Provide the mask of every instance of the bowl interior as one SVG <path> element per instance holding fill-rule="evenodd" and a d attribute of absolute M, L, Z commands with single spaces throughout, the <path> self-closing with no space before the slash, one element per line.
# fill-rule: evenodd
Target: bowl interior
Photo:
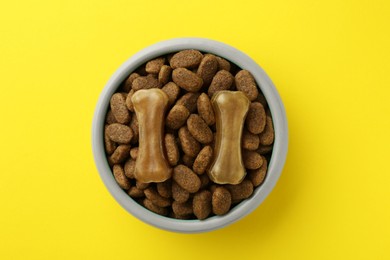
<path fill-rule="evenodd" d="M 245 216 L 257 208 L 275 186 L 284 165 L 287 153 L 288 135 L 287 120 L 283 104 L 277 91 L 271 80 L 260 66 L 255 63 L 251 58 L 242 52 L 224 43 L 202 38 L 179 38 L 157 43 L 140 51 L 127 60 L 112 76 L 103 90 L 97 103 L 92 126 L 92 142 L 94 158 L 100 176 L 108 190 L 123 208 L 139 219 L 153 226 L 170 231 L 186 233 L 194 233 L 214 230 L 223 227 L 236 221 Z M 147 61 L 162 55 L 185 49 L 195 49 L 220 56 L 235 64 L 239 67 L 250 71 L 256 80 L 257 84 L 267 100 L 273 120 L 275 135 L 274 145 L 271 158 L 268 167 L 267 176 L 263 184 L 255 189 L 253 195 L 233 208 L 225 216 L 215 216 L 202 220 L 180 220 L 161 216 L 150 211 L 137 203 L 122 190 L 116 182 L 107 161 L 104 148 L 103 133 L 105 116 L 109 106 L 110 98 L 120 85 L 128 76 L 132 72 Z"/>

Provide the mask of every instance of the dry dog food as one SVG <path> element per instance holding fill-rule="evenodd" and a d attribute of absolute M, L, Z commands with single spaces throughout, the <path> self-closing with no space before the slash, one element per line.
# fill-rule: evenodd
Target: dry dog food
<path fill-rule="evenodd" d="M 104 141 L 108 164 L 112 167 L 113 176 L 118 184 L 133 199 L 152 212 L 168 217 L 180 219 L 206 219 L 215 215 L 223 215 L 242 201 L 250 197 L 256 188 L 261 185 L 267 177 L 267 169 L 272 153 L 273 143 L 275 138 L 272 118 L 265 98 L 258 88 L 255 79 L 249 71 L 243 70 L 221 57 L 196 50 L 184 50 L 150 60 L 129 75 L 111 98 L 104 125 Z"/>
<path fill-rule="evenodd" d="M 213 192 L 212 197 L 212 209 L 214 214 L 218 215 L 222 215 L 226 214 L 229 210 L 231 206 L 231 196 L 230 192 L 226 189 L 222 187 L 216 187 Z"/>
<path fill-rule="evenodd" d="M 199 115 L 195 114 L 191 114 L 188 118 L 187 122 L 187 126 L 190 133 L 197 141 L 203 144 L 207 144 L 211 142 L 213 139 L 213 134 L 211 130 L 205 122 Z"/>

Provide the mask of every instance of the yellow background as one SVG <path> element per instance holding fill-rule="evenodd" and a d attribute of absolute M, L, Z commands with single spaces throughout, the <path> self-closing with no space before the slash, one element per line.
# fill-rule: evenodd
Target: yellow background
<path fill-rule="evenodd" d="M 279 1 L 230 1 L 102 1 L 2 1 L 0 5 L 0 146 L 0 259 L 386 259 L 390 259 L 390 136 L 390 5 L 388 1 L 315 1 L 309 0 Z M 94 165 L 91 148 L 91 122 L 98 96 L 113 72 L 129 57 L 141 49 L 158 41 L 181 36 L 207 37 L 227 43 L 247 53 L 265 69 L 276 85 L 287 110 L 290 134 L 289 152 L 285 168 L 275 189 L 256 211 L 241 221 L 221 230 L 205 234 L 185 235 L 162 231 L 144 224 L 130 215 L 116 203 L 105 188 Z"/>

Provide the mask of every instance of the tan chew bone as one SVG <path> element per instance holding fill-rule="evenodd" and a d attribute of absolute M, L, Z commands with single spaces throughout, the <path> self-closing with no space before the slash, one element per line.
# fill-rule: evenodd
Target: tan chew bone
<path fill-rule="evenodd" d="M 245 120 L 250 104 L 249 99 L 241 91 L 218 91 L 213 97 L 211 101 L 215 113 L 216 121 L 216 135 L 214 155 L 213 161 L 208 171 L 208 175 L 213 182 L 220 184 L 239 184 L 244 178 L 246 174 L 242 158 L 241 149 L 241 137 Z"/>
<path fill-rule="evenodd" d="M 133 104 L 138 121 L 139 127 L 139 147 L 134 174 L 135 178 L 139 181 L 144 183 L 157 182 L 162 182 L 168 179 L 172 176 L 172 169 L 169 165 L 164 153 L 163 134 L 165 113 L 168 103 L 168 97 L 166 93 L 161 90 L 153 87 L 152 89 L 140 90 L 134 93 L 131 99 Z"/>

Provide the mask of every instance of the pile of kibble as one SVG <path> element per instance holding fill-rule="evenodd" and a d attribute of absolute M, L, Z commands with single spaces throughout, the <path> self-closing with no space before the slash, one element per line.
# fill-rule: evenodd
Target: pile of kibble
<path fill-rule="evenodd" d="M 234 64 L 216 55 L 202 53 L 196 50 L 185 50 L 156 58 L 141 66 L 127 78 L 112 96 L 109 109 L 106 116 L 104 136 L 106 155 L 118 185 L 141 205 L 158 214 L 176 219 L 204 219 L 214 215 L 224 215 L 233 207 L 252 195 L 254 188 L 262 184 L 266 176 L 267 164 L 271 155 L 274 138 L 273 122 L 265 98 L 259 90 L 253 77 L 249 71 L 240 69 Z M 243 162 L 247 172 L 245 179 L 238 185 L 221 185 L 212 182 L 206 174 L 212 160 L 215 134 L 215 117 L 210 100 L 215 93 L 222 90 L 242 91 L 251 102 L 246 118 L 241 141 Z M 168 95 L 169 104 L 165 119 L 164 145 L 167 160 L 173 168 L 172 178 L 160 183 L 141 183 L 134 178 L 134 171 L 138 153 L 139 128 L 131 97 L 139 89 L 159 88 Z"/>

